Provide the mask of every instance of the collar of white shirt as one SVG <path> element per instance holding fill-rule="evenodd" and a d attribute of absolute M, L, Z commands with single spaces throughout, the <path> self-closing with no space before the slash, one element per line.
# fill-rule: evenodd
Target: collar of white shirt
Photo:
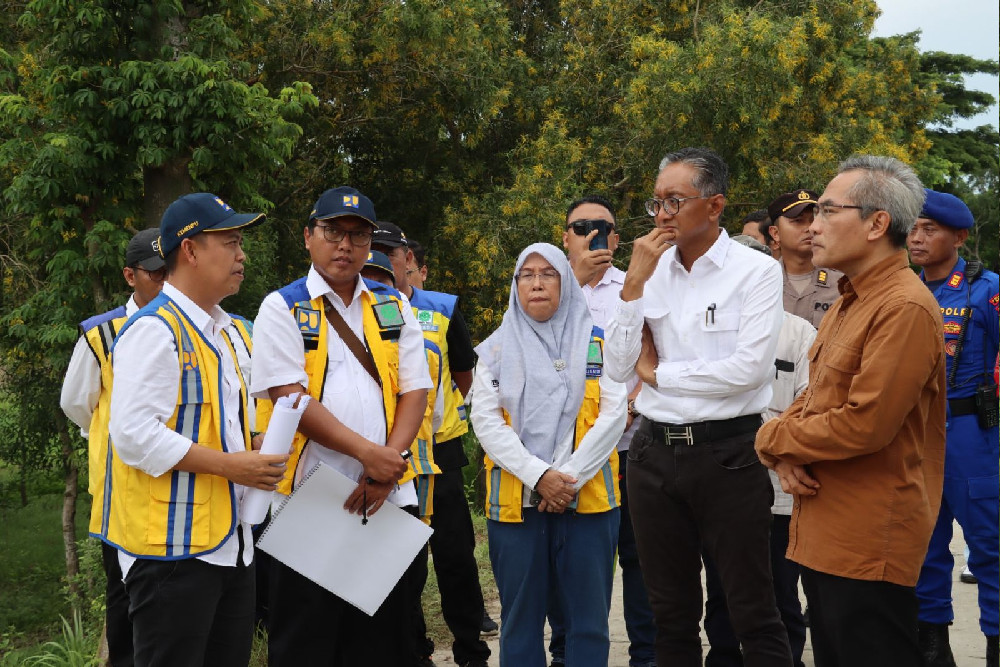
<path fill-rule="evenodd" d="M 727 256 L 731 241 L 725 229 L 720 227 L 718 238 L 703 255 L 696 260 L 696 263 L 705 258 L 719 268 L 723 267 Z M 668 257 L 673 269 L 679 269 L 686 272 L 679 258 L 676 246 L 669 248 L 665 257 Z"/>
<path fill-rule="evenodd" d="M 613 283 L 620 284 L 624 284 L 625 272 L 614 266 L 610 266 L 605 272 L 601 279 L 598 283 L 597 286 L 607 285 Z"/>
<path fill-rule="evenodd" d="M 162 292 L 179 305 L 195 326 L 204 333 L 211 334 L 210 325 L 215 324 L 220 331 L 231 324 L 231 317 L 218 305 L 213 307 L 211 313 L 206 312 L 182 292 L 168 282 L 164 282 Z"/>
<path fill-rule="evenodd" d="M 323 277 L 318 273 L 313 265 L 311 265 L 306 280 L 306 286 L 310 299 L 314 299 L 321 296 L 326 296 L 331 299 L 336 296 L 336 301 L 331 302 L 345 308 L 347 307 L 343 302 L 339 295 L 337 295 Z M 352 304 L 358 299 L 363 292 L 370 291 L 364 281 L 358 276 L 356 282 L 355 290 L 352 299 Z"/>
<path fill-rule="evenodd" d="M 136 313 L 139 309 L 139 308 L 135 300 L 134 292 L 130 297 L 125 305 L 125 311 L 126 317 L 130 317 Z"/>

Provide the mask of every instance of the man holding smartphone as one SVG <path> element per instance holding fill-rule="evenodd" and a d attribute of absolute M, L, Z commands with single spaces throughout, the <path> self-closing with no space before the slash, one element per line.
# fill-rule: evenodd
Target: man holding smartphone
<path fill-rule="evenodd" d="M 614 312 L 615 303 L 624 284 L 625 272 L 612 265 L 612 257 L 619 243 L 612 203 L 600 195 L 588 195 L 571 203 L 568 208 L 563 241 L 572 268 L 581 286 L 595 325 L 604 329 Z M 634 410 L 632 402 L 639 390 L 639 382 L 636 378 L 626 384 L 629 391 L 629 415 L 626 430 L 618 443 L 622 506 L 618 543 L 619 562 L 622 568 L 624 615 L 629 641 L 630 667 L 645 667 L 655 664 L 655 625 L 647 597 L 628 511 L 627 474 L 627 450 L 637 423 L 633 420 Z M 564 635 L 560 630 L 559 609 L 550 609 L 550 623 L 553 627 L 551 649 L 553 666 L 562 664 Z"/>

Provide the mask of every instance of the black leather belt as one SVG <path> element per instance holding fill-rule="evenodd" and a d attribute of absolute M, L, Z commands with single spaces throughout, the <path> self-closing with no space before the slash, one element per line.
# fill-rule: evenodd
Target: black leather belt
<path fill-rule="evenodd" d="M 956 417 L 970 415 L 974 415 L 978 413 L 975 397 L 965 397 L 967 398 L 951 399 L 948 400 L 950 411 L 950 417 Z"/>
<path fill-rule="evenodd" d="M 738 435 L 755 432 L 762 425 L 762 419 L 760 415 L 747 415 L 725 420 L 706 421 L 686 424 L 676 424 L 656 422 L 646 419 L 652 431 L 656 435 L 663 434 L 665 444 L 672 445 L 696 445 L 706 442 L 715 441 Z"/>

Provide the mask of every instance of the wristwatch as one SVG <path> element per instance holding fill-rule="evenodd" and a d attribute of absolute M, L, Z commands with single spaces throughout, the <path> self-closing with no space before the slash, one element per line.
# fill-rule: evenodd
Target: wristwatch
<path fill-rule="evenodd" d="M 628 414 L 634 418 L 640 416 L 635 407 L 634 403 L 635 399 L 629 399 L 627 403 L 627 408 Z"/>

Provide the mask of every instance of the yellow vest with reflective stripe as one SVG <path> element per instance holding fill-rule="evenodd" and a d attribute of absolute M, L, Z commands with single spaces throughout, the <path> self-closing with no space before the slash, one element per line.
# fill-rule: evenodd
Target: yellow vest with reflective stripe
<path fill-rule="evenodd" d="M 502 468 L 485 455 L 484 459 L 486 474 L 486 494 L 485 509 L 487 518 L 504 522 L 522 522 L 524 485 L 517 477 Z M 590 480 L 583 485 L 578 493 L 575 511 L 581 513 L 598 513 L 608 511 L 621 505 L 618 452 L 613 450 L 608 460 Z M 600 406 L 600 375 L 593 376 L 588 372 L 583 400 L 577 417 L 574 436 L 574 451 L 578 448 L 584 436 L 596 421 Z M 592 344 L 599 344 L 603 351 L 603 339 L 595 333 L 592 337 Z M 510 416 L 504 411 L 505 422 L 510 425 Z"/>
<path fill-rule="evenodd" d="M 380 377 L 387 436 L 391 432 L 396 409 L 396 398 L 399 392 L 399 365 L 398 330 L 396 339 L 390 338 L 391 330 L 380 327 L 375 315 L 374 306 L 393 300 L 402 308 L 402 302 L 394 296 L 363 291 L 360 297 L 363 303 L 363 335 Z M 323 296 L 310 300 L 304 291 L 304 278 L 278 291 L 297 296 L 306 296 L 305 300 L 292 302 L 291 311 L 305 343 L 305 371 L 308 378 L 308 393 L 313 400 L 322 401 L 328 358 L 328 329 L 325 312 L 327 305 Z M 296 469 L 308 438 L 298 431 L 294 437 L 286 474 L 278 486 L 278 491 L 286 495 L 291 493 Z M 266 431 L 274 403 L 268 400 L 257 400 L 257 424 L 259 430 Z M 286 296 L 286 301 L 294 297 Z"/>
<path fill-rule="evenodd" d="M 441 352 L 442 362 L 441 391 L 445 392 L 444 397 L 444 414 L 441 426 L 436 433 L 436 442 L 442 442 L 459 437 L 468 431 L 468 421 L 463 397 L 452 377 L 448 350 L 447 333 L 451 322 L 450 317 L 457 303 L 457 297 L 449 294 L 413 288 L 413 295 L 410 301 L 415 316 L 422 330 L 424 337 L 437 345 Z"/>
<path fill-rule="evenodd" d="M 88 429 L 88 491 L 92 497 L 92 503 L 88 531 L 92 536 L 100 537 L 106 529 L 108 492 L 107 488 L 109 480 L 107 474 L 111 449 L 108 428 L 112 382 L 112 369 L 110 353 L 115 336 L 127 319 L 123 306 L 112 311 L 87 320 L 81 323 L 82 334 L 98 363 L 101 376 L 101 390 Z"/>
<path fill-rule="evenodd" d="M 220 476 L 176 470 L 154 477 L 125 464 L 115 454 L 111 462 L 111 499 L 106 541 L 131 555 L 166 560 L 190 558 L 214 551 L 233 533 L 237 522 L 237 508 L 232 482 Z M 247 391 L 228 332 L 221 333 L 225 348 L 217 352 L 177 304 L 162 293 L 126 323 L 123 332 L 140 317 L 158 317 L 173 333 L 181 371 L 176 408 L 165 425 L 201 446 L 224 452 L 223 380 L 219 355 L 230 355 L 239 375 L 242 434 L 244 444 L 249 450 L 250 436 L 246 409 Z"/>
<path fill-rule="evenodd" d="M 418 498 L 418 515 L 427 520 L 433 513 L 433 476 L 442 472 L 439 466 L 434 462 L 433 451 L 434 438 L 433 425 L 434 405 L 440 388 L 442 359 L 438 346 L 425 338 L 424 345 L 432 386 L 428 391 L 426 411 L 415 440 L 410 449 L 412 455 L 408 461 L 408 469 L 398 483 L 403 484 L 415 479 L 415 486 Z"/>

